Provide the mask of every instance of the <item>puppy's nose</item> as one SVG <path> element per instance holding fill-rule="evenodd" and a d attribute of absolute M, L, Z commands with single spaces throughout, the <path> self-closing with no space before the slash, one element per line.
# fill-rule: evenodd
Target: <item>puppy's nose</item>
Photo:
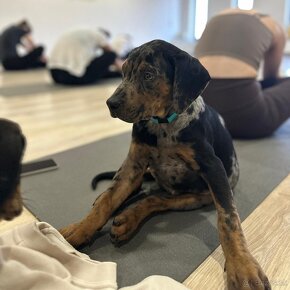
<path fill-rule="evenodd" d="M 12 213 L 15 217 L 20 215 L 22 211 L 22 207 L 18 207 L 20 208 L 14 209 Z"/>
<path fill-rule="evenodd" d="M 106 103 L 110 110 L 117 110 L 120 106 L 122 102 L 120 99 L 110 99 L 112 98 L 108 99 Z"/>

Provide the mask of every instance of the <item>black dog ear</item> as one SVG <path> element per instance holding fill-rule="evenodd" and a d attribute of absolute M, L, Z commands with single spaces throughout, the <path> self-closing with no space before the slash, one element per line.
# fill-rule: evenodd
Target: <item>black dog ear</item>
<path fill-rule="evenodd" d="M 181 51 L 172 57 L 173 61 L 174 70 L 173 91 L 173 96 L 174 108 L 177 113 L 181 113 L 199 96 L 206 86 L 210 80 L 210 76 L 208 72 L 202 65 L 199 60 L 191 56 L 183 51 Z"/>

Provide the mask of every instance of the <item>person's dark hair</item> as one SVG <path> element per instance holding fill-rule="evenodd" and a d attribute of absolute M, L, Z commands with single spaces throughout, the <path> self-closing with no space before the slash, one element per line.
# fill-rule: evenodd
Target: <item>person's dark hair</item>
<path fill-rule="evenodd" d="M 17 25 L 18 27 L 22 29 L 28 33 L 30 33 L 32 30 L 31 26 L 28 21 L 24 19 L 25 20 L 21 20 Z"/>
<path fill-rule="evenodd" d="M 99 31 L 106 35 L 107 38 L 110 38 L 111 37 L 111 33 L 107 30 L 102 28 L 98 28 Z"/>

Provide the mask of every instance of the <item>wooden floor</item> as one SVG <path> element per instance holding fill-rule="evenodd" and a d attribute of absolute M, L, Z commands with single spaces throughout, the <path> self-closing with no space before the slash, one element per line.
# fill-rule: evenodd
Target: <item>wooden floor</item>
<path fill-rule="evenodd" d="M 110 117 L 105 101 L 117 86 L 118 80 L 101 85 L 79 88 L 70 88 L 30 94 L 25 94 L 27 87 L 47 85 L 50 81 L 49 76 L 45 70 L 20 73 L 0 73 L 0 116 L 19 122 L 28 140 L 28 144 L 24 160 L 29 160 L 87 143 L 131 129 L 131 125 Z M 266 272 L 272 284 L 272 289 L 290 289 L 290 174 L 242 224 L 251 250 Z M 223 269 L 224 260 L 220 246 L 216 251 L 205 260 L 200 266 L 184 283 L 191 289 L 201 290 L 206 289 L 225 289 Z M 19 224 L 34 220 L 34 218 L 26 209 L 22 215 L 11 222 L 0 222 L 0 233 Z M 12 96 L 5 96 L 4 89 L 12 89 L 15 85 L 20 92 Z"/>

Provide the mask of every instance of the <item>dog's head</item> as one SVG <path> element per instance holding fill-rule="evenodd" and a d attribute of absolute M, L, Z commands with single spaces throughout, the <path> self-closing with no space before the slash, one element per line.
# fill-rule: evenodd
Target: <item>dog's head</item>
<path fill-rule="evenodd" d="M 21 213 L 23 204 L 20 192 L 20 180 L 21 162 L 24 151 L 25 145 L 25 138 L 22 133 L 20 127 L 15 123 L 4 119 L 0 119 L 0 219 L 10 220 L 12 219 Z"/>
<path fill-rule="evenodd" d="M 171 44 L 161 40 L 154 40 L 134 49 L 129 55 L 123 66 L 123 78 L 122 82 L 111 97 L 107 101 L 112 117 L 117 117 L 127 122 L 137 122 L 143 120 L 148 120 L 152 117 L 164 118 L 170 114 L 174 113 L 178 114 L 182 112 L 198 97 L 209 81 L 210 77 L 206 69 L 202 66 L 198 60 Z"/>

